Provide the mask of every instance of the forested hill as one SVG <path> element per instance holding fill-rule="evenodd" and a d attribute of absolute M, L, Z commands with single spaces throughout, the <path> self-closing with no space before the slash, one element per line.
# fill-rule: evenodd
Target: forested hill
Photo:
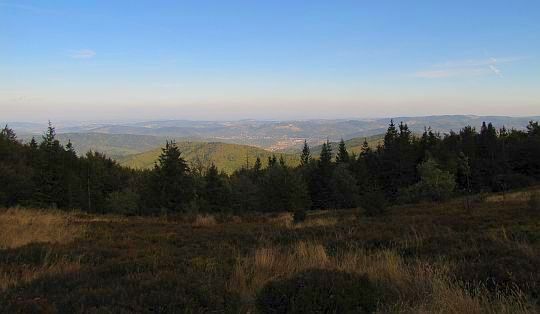
<path fill-rule="evenodd" d="M 351 153 L 354 153 L 358 155 L 361 151 L 364 141 L 367 141 L 368 145 L 374 150 L 378 145 L 383 143 L 384 134 L 375 135 L 366 137 L 358 137 L 354 138 L 344 141 L 348 151 Z M 323 146 L 321 145 L 316 146 L 311 149 L 311 153 L 318 156 L 321 152 Z M 333 150 L 333 155 L 337 154 L 337 149 L 340 142 L 330 142 L 331 146 Z"/>
<path fill-rule="evenodd" d="M 177 146 L 188 163 L 194 166 L 208 166 L 213 162 L 218 169 L 230 174 L 248 164 L 252 166 L 258 156 L 265 163 L 268 157 L 272 157 L 273 153 L 260 148 L 245 145 L 231 144 L 216 142 L 195 142 L 188 141 L 184 142 L 177 142 Z M 149 151 L 120 158 L 117 159 L 121 165 L 136 169 L 148 169 L 152 168 L 162 152 L 161 148 L 157 148 Z M 282 156 L 286 163 L 291 166 L 297 166 L 299 163 L 299 155 L 293 154 L 276 154 L 277 157 Z"/>
<path fill-rule="evenodd" d="M 442 135 L 427 129 L 421 136 L 415 136 L 405 123 L 396 124 L 391 121 L 384 136 L 383 145 L 373 148 L 365 145 L 360 154 L 349 154 L 345 141 L 332 148 L 325 142 L 319 155 L 312 153 L 306 143 L 297 167 L 294 156 L 285 155 L 268 158 L 273 153 L 249 146 L 216 143 L 168 142 L 163 150 L 155 150 L 155 155 L 149 154 L 146 167 L 157 163 L 149 172 L 126 168 L 96 151 L 78 157 L 72 144 L 61 145 L 51 124 L 39 142 L 21 143 L 13 130 L 6 127 L 0 131 L 0 207 L 21 205 L 48 208 L 80 209 L 92 212 L 115 212 L 133 214 L 156 214 L 164 212 L 195 212 L 302 211 L 308 209 L 329 209 L 362 207 L 373 214 L 383 214 L 386 204 L 399 204 L 429 200 L 442 200 L 454 196 L 468 196 L 473 193 L 514 189 L 540 183 L 540 124 L 532 121 L 522 130 L 497 129 L 490 123 L 483 123 L 479 131 L 469 126 L 458 131 Z M 230 174 L 221 174 L 220 170 L 230 173 L 246 163 L 250 165 Z M 233 168 L 222 166 L 221 161 L 229 163 Z M 213 160 L 215 165 L 207 165 Z"/>

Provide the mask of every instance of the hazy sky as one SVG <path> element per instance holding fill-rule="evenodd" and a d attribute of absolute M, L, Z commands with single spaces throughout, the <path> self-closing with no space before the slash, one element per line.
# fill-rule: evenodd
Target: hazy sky
<path fill-rule="evenodd" d="M 540 115 L 540 1 L 312 1 L 223 1 L 134 1 L 49 1 L 0 0 L 0 120 L 42 121 L 48 119 L 235 119 L 248 118 L 271 119 L 361 117 L 404 115 L 452 114 Z"/>

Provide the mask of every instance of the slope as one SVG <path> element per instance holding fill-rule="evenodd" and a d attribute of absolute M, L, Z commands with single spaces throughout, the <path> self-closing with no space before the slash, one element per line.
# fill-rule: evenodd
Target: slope
<path fill-rule="evenodd" d="M 251 167 L 258 156 L 265 166 L 268 157 L 272 156 L 272 152 L 267 151 L 263 149 L 251 146 L 216 142 L 194 142 L 188 141 L 186 142 L 178 142 L 177 144 L 184 158 L 193 166 L 199 166 L 197 165 L 208 166 L 213 162 L 219 169 L 227 173 L 231 173 L 249 163 Z M 143 169 L 151 168 L 154 164 L 161 152 L 161 148 L 124 157 L 117 159 L 121 164 L 132 168 Z M 276 154 L 277 157 L 282 156 L 288 165 L 297 165 L 299 162 L 299 156 L 292 154 Z"/>

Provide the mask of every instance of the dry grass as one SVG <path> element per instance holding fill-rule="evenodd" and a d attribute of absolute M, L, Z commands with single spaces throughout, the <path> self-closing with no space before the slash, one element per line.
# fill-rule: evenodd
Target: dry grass
<path fill-rule="evenodd" d="M 8 209 L 0 213 L 0 249 L 20 247 L 30 243 L 40 242 L 59 243 L 67 243 L 84 234 L 86 230 L 85 224 L 76 223 L 76 217 L 72 214 L 58 211 L 22 209 Z"/>
<path fill-rule="evenodd" d="M 8 209 L 0 212 L 0 249 L 14 249 L 32 243 L 68 243 L 85 234 L 87 229 L 85 224 L 81 224 L 73 214 L 58 211 L 23 209 Z M 55 256 L 49 249 L 39 264 L 29 265 L 24 264 L 13 267 L 6 265 L 0 268 L 0 291 L 26 284 L 43 277 L 76 272 L 80 269 L 80 261 L 71 259 L 65 256 Z"/>
<path fill-rule="evenodd" d="M 51 277 L 57 275 L 62 275 L 70 273 L 75 273 L 79 271 L 81 266 L 79 260 L 72 260 L 66 257 L 62 257 L 53 259 L 46 256 L 43 262 L 39 265 L 29 266 L 23 265 L 17 268 L 17 272 L 10 269 L 4 269 L 0 266 L 0 292 L 4 291 L 10 288 L 14 288 L 18 286 L 26 284 L 38 279 L 46 277 Z"/>
<path fill-rule="evenodd" d="M 495 299 L 483 286 L 467 287 L 452 280 L 449 274 L 449 265 L 442 263 L 435 266 L 418 260 L 407 264 L 396 252 L 389 250 L 370 252 L 360 249 L 343 252 L 334 257 L 329 256 L 323 245 L 312 242 L 299 242 L 288 248 L 271 246 L 259 248 L 252 255 L 239 257 L 227 286 L 229 291 L 239 294 L 248 310 L 252 309 L 256 294 L 270 281 L 289 278 L 302 271 L 309 269 L 319 269 L 336 270 L 367 275 L 371 280 L 396 298 L 395 303 L 381 305 L 380 312 L 468 313 L 483 313 L 487 312 L 508 313 L 529 313 L 534 306 L 527 303 L 522 293 L 518 289 L 496 294 Z"/>
<path fill-rule="evenodd" d="M 269 218 L 269 222 L 278 226 L 290 229 L 297 229 L 315 227 L 330 227 L 334 226 L 338 224 L 338 219 L 335 217 L 310 217 L 313 215 L 308 215 L 308 217 L 305 221 L 298 223 L 294 223 L 293 213 L 281 213 L 275 217 Z"/>
<path fill-rule="evenodd" d="M 217 225 L 217 221 L 215 217 L 211 215 L 198 215 L 194 218 L 196 219 L 191 223 L 192 227 L 199 228 L 204 228 L 211 227 Z"/>
<path fill-rule="evenodd" d="M 488 202 L 495 202 L 512 201 L 521 202 L 529 200 L 531 196 L 532 195 L 536 193 L 540 193 L 540 188 L 531 188 L 531 189 L 519 191 L 504 193 L 499 193 L 491 195 L 486 197 L 485 201 Z"/>

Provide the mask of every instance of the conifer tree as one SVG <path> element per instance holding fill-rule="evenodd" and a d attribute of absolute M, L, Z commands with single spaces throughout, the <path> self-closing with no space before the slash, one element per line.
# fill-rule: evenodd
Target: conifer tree
<path fill-rule="evenodd" d="M 162 152 L 154 169 L 153 189 L 157 198 L 155 204 L 159 209 L 163 209 L 175 211 L 180 211 L 185 210 L 194 196 L 194 188 L 188 165 L 185 160 L 181 157 L 181 153 L 174 141 L 167 141 L 166 146 L 162 148 Z"/>
<path fill-rule="evenodd" d="M 57 139 L 55 129 L 50 121 L 46 132 L 42 137 L 42 141 L 39 147 L 40 155 L 39 153 L 38 166 L 39 172 L 35 172 L 35 180 L 37 184 L 37 190 L 34 199 L 37 205 L 48 207 L 61 207 L 65 196 L 63 182 L 63 156 L 64 150 Z"/>
<path fill-rule="evenodd" d="M 277 164 L 277 159 L 275 155 L 273 153 L 273 155 L 268 157 L 268 168 L 269 168 Z"/>
<path fill-rule="evenodd" d="M 283 155 L 280 155 L 279 162 L 280 166 L 285 167 L 286 167 L 286 163 L 284 157 L 283 159 Z"/>
<path fill-rule="evenodd" d="M 302 148 L 302 153 L 300 158 L 300 162 L 301 166 L 305 166 L 309 164 L 310 163 L 312 158 L 311 157 L 310 149 L 307 143 L 307 139 L 306 141 L 305 139 L 303 149 Z"/>
<path fill-rule="evenodd" d="M 203 193 L 203 197 L 205 202 L 205 209 L 212 212 L 217 212 L 227 210 L 230 204 L 229 201 L 229 197 L 230 193 L 226 184 L 224 180 L 219 173 L 217 168 L 214 163 L 212 163 L 205 175 L 205 184 Z"/>
<path fill-rule="evenodd" d="M 323 143 L 319 159 L 319 165 L 323 168 L 328 168 L 331 166 L 332 154 L 332 150 L 330 142 L 328 140 L 324 143 Z"/>
<path fill-rule="evenodd" d="M 336 157 L 336 162 L 339 163 L 348 163 L 350 159 L 350 158 L 349 154 L 346 148 L 345 141 L 344 143 L 343 137 L 340 141 L 338 148 L 338 151 Z"/>
<path fill-rule="evenodd" d="M 260 158 L 257 156 L 256 160 L 253 167 L 253 171 L 256 173 L 259 173 L 260 172 L 262 168 L 262 164 Z"/>
<path fill-rule="evenodd" d="M 361 148 L 360 156 L 362 157 L 366 157 L 365 156 L 371 153 L 371 148 L 370 148 L 366 138 L 365 137 Z"/>
<path fill-rule="evenodd" d="M 384 138 L 384 147 L 387 151 L 393 148 L 395 143 L 396 143 L 398 137 L 398 133 L 394 123 L 392 118 Z"/>

